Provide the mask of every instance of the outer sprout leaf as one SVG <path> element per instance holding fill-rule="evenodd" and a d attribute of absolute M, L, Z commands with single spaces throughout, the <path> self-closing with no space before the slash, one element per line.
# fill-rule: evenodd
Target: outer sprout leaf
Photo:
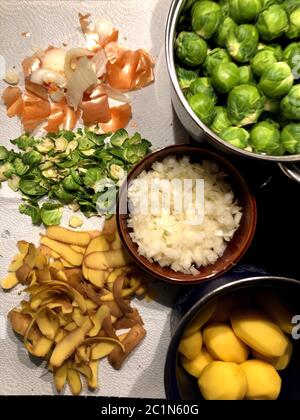
<path fill-rule="evenodd" d="M 44 203 L 41 209 L 40 214 L 42 222 L 47 226 L 59 225 L 62 217 L 63 211 L 62 205 L 58 203 L 52 203 L 48 202 L 50 203 Z"/>

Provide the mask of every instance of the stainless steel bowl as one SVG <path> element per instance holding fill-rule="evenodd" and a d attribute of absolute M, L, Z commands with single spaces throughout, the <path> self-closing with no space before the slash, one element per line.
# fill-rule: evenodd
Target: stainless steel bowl
<path fill-rule="evenodd" d="M 292 180 L 297 182 L 300 183 L 300 165 L 296 163 L 291 163 L 287 164 L 283 163 L 279 163 L 278 165 L 283 173 Z"/>
<path fill-rule="evenodd" d="M 169 13 L 166 26 L 166 36 L 165 40 L 167 64 L 169 74 L 171 81 L 172 92 L 171 90 L 172 101 L 175 111 L 181 122 L 192 138 L 201 142 L 207 140 L 217 148 L 228 153 L 259 160 L 278 162 L 295 162 L 300 161 L 300 155 L 274 156 L 263 155 L 236 148 L 223 140 L 202 123 L 194 113 L 190 107 L 181 90 L 176 76 L 174 54 L 174 42 L 176 35 L 176 29 L 178 20 L 185 5 L 188 0 L 173 0 Z"/>

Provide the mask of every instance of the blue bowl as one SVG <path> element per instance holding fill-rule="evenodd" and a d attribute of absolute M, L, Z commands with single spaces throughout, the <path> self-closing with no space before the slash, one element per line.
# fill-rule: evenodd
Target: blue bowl
<path fill-rule="evenodd" d="M 172 400 L 202 400 L 202 398 L 197 383 L 197 379 L 189 375 L 182 367 L 179 360 L 178 349 L 180 339 L 185 329 L 192 319 L 207 305 L 215 299 L 234 292 L 260 291 L 263 288 L 268 288 L 284 294 L 287 301 L 292 304 L 295 309 L 295 315 L 299 315 L 300 320 L 300 281 L 283 277 L 270 276 L 263 270 L 257 269 L 251 266 L 237 266 L 234 270 L 222 277 L 191 289 L 182 290 L 175 304 L 171 318 L 171 328 L 173 335 L 168 351 L 165 366 L 165 391 L 167 399 Z M 295 326 L 295 331 L 298 330 L 299 336 L 298 340 L 293 339 L 294 352 L 291 362 L 287 368 L 279 373 L 282 379 L 282 389 L 279 398 L 281 400 L 300 400 L 300 327 Z"/>

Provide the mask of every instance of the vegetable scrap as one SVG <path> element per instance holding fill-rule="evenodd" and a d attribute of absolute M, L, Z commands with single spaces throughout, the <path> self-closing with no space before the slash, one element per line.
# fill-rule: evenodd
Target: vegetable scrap
<path fill-rule="evenodd" d="M 45 50 L 39 50 L 31 56 L 24 59 L 22 63 L 25 89 L 8 87 L 4 90 L 2 98 L 7 108 L 7 117 L 19 116 L 26 133 L 41 127 L 48 132 L 55 132 L 62 128 L 66 130 L 73 130 L 81 117 L 85 126 L 98 125 L 102 133 L 113 131 L 126 127 L 132 116 L 130 101 L 125 92 L 142 89 L 154 81 L 154 62 L 151 56 L 144 50 L 130 51 L 118 43 L 118 31 L 111 23 L 104 19 L 98 19 L 93 26 L 89 21 L 90 14 L 85 15 L 79 14 L 80 25 L 86 41 L 85 47 L 67 49 L 63 47 L 50 46 Z M 112 100 L 118 101 L 122 105 L 112 106 Z"/>
<path fill-rule="evenodd" d="M 26 286 L 24 290 L 29 296 L 28 300 L 22 300 L 19 306 L 9 311 L 8 318 L 15 333 L 23 338 L 25 347 L 30 354 L 46 360 L 48 371 L 53 373 L 54 382 L 57 392 L 61 392 L 67 382 L 72 393 L 77 396 L 82 390 L 82 375 L 85 379 L 88 387 L 95 391 L 98 387 L 98 368 L 100 360 L 106 357 L 114 369 L 120 369 L 129 355 L 145 337 L 146 333 L 142 320 L 137 310 L 131 306 L 130 297 L 143 297 L 146 293 L 146 286 L 138 270 L 123 249 L 116 229 L 115 218 L 106 222 L 102 232 L 80 232 L 58 227 L 49 227 L 42 236 L 38 247 L 25 241 L 17 242 L 19 253 L 14 257 L 8 269 L 9 274 L 2 282 L 2 289 L 9 290 L 19 284 Z M 99 261 L 105 261 L 105 268 L 99 269 Z"/>
<path fill-rule="evenodd" d="M 149 153 L 151 144 L 137 133 L 130 137 L 125 129 L 121 129 L 113 133 L 99 134 L 97 126 L 94 131 L 87 129 L 79 129 L 75 132 L 62 130 L 54 134 L 49 134 L 41 139 L 25 134 L 11 141 L 12 145 L 18 146 L 19 152 L 0 146 L 0 183 L 6 181 L 12 190 L 21 192 L 24 202 L 19 208 L 20 213 L 30 216 L 33 224 L 38 225 L 42 223 L 48 226 L 60 224 L 64 205 L 69 205 L 73 211 L 81 210 L 86 217 L 104 215 L 108 216 L 114 213 L 117 191 L 131 168 Z M 71 227 L 81 227 L 81 222 L 72 220 Z M 40 200 L 46 198 L 50 200 L 39 205 Z"/>

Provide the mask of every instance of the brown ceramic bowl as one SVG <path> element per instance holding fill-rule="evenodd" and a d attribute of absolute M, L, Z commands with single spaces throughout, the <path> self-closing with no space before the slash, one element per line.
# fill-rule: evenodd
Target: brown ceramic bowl
<path fill-rule="evenodd" d="M 216 263 L 210 265 L 199 269 L 199 274 L 195 276 L 177 272 L 167 267 L 162 267 L 157 263 L 152 263 L 138 253 L 138 247 L 132 240 L 130 236 L 130 229 L 127 224 L 128 214 L 120 214 L 125 212 L 120 209 L 127 209 L 127 201 L 126 184 L 120 189 L 117 207 L 117 223 L 120 237 L 125 248 L 136 263 L 150 274 L 158 278 L 172 283 L 183 284 L 196 284 L 206 280 L 212 279 L 226 272 L 239 261 L 248 249 L 253 239 L 256 227 L 257 215 L 256 203 L 255 199 L 251 194 L 244 180 L 232 164 L 222 157 L 210 151 L 197 147 L 186 145 L 174 145 L 156 151 L 144 158 L 128 175 L 128 184 L 140 175 L 145 170 L 150 170 L 153 163 L 157 161 L 161 161 L 168 156 L 175 156 L 178 158 L 185 156 L 189 156 L 192 162 L 200 162 L 203 160 L 209 160 L 216 161 L 219 165 L 229 176 L 229 180 L 239 204 L 243 210 L 243 215 L 240 226 L 226 248 L 224 255 L 218 259 Z"/>

